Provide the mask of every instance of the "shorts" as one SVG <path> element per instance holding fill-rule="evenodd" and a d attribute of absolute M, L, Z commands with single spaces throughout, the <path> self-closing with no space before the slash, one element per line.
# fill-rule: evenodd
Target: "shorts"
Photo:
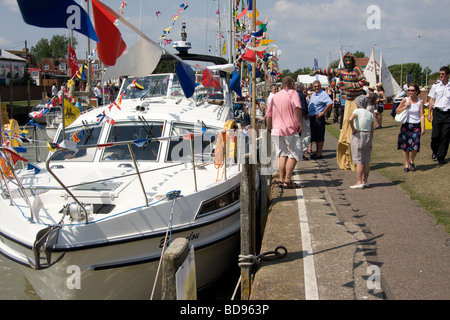
<path fill-rule="evenodd" d="M 293 158 L 298 161 L 302 160 L 303 152 L 302 145 L 302 141 L 300 135 L 296 133 L 291 136 L 272 136 L 273 141 L 275 146 L 277 157 L 284 157 Z"/>

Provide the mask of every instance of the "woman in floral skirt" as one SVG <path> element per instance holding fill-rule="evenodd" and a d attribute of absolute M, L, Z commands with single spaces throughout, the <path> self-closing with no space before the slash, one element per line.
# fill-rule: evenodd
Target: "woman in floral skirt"
<path fill-rule="evenodd" d="M 409 84 L 409 96 L 403 99 L 396 111 L 397 115 L 406 109 L 408 115 L 405 123 L 402 124 L 398 138 L 398 150 L 403 150 L 404 162 L 405 165 L 403 171 L 405 173 L 412 171 L 416 171 L 415 163 L 414 161 L 418 152 L 420 151 L 420 139 L 425 133 L 424 102 L 417 96 L 421 93 L 419 87 L 415 84 Z"/>

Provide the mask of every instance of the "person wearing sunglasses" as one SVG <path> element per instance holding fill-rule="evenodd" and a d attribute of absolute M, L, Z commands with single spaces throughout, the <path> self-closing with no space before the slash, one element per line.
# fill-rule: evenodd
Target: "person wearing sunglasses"
<path fill-rule="evenodd" d="M 404 167 L 403 172 L 406 173 L 410 171 L 416 171 L 415 160 L 417 154 L 420 150 L 420 137 L 425 134 L 425 132 L 424 101 L 417 96 L 421 93 L 417 84 L 410 84 L 408 89 L 409 97 L 404 98 L 396 110 L 396 113 L 400 113 L 407 109 L 407 117 L 406 122 L 402 124 L 398 138 L 397 149 L 403 151 Z"/>
<path fill-rule="evenodd" d="M 311 159 L 323 159 L 322 151 L 324 143 L 325 135 L 325 127 L 326 121 L 325 116 L 332 106 L 333 102 L 327 92 L 323 90 L 321 84 L 319 80 L 315 80 L 313 83 L 313 88 L 314 92 L 311 96 L 310 102 L 308 107 L 308 111 L 310 123 L 311 135 L 311 141 L 310 139 L 311 146 L 314 142 L 316 145 L 316 150 L 315 154 L 311 155 Z"/>

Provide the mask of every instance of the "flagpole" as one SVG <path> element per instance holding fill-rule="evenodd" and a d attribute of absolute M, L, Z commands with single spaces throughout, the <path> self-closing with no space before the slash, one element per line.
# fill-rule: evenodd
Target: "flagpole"
<path fill-rule="evenodd" d="M 62 107 L 62 139 L 64 142 L 65 138 L 65 94 L 63 89 L 62 92 L 62 101 L 61 99 Z"/>
<path fill-rule="evenodd" d="M 377 73 L 376 60 L 374 50 L 374 46 L 372 49 L 372 54 L 374 58 L 374 66 L 375 82 L 375 87 L 378 82 Z"/>
<path fill-rule="evenodd" d="M 90 39 L 91 38 L 87 37 L 87 57 L 86 57 L 88 69 L 87 76 L 87 82 L 85 90 L 86 91 L 89 93 L 89 98 L 90 100 L 91 88 L 91 75 L 89 58 L 90 52 Z M 86 11 L 88 16 L 90 16 L 90 10 L 89 1 L 86 1 Z M 90 102 L 89 100 L 89 104 L 90 106 Z"/>

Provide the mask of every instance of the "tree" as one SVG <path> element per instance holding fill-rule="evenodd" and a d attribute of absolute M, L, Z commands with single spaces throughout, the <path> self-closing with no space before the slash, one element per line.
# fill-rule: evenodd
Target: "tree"
<path fill-rule="evenodd" d="M 56 58 L 63 58 L 61 59 L 67 58 L 69 42 L 70 40 L 68 36 L 62 35 L 54 35 L 49 42 L 48 39 L 43 38 L 38 41 L 35 46 L 31 46 L 30 52 L 35 56 L 35 60 L 38 64 L 45 58 L 53 57 Z M 76 47 L 77 43 L 76 39 L 72 39 L 72 47 Z"/>
<path fill-rule="evenodd" d="M 35 46 L 32 46 L 30 50 L 31 54 L 33 54 L 37 63 L 40 63 L 44 58 L 51 57 L 52 53 L 49 42 L 47 39 L 42 38 L 37 42 Z"/>
<path fill-rule="evenodd" d="M 403 82 L 406 82 L 406 76 L 411 74 L 412 82 L 420 86 L 424 86 L 426 83 L 426 70 L 422 68 L 419 63 L 407 63 L 403 65 Z M 389 71 L 390 71 L 392 75 L 400 85 L 403 85 L 400 80 L 401 74 L 401 70 L 402 66 L 398 64 L 397 65 L 393 65 L 389 67 Z"/>

